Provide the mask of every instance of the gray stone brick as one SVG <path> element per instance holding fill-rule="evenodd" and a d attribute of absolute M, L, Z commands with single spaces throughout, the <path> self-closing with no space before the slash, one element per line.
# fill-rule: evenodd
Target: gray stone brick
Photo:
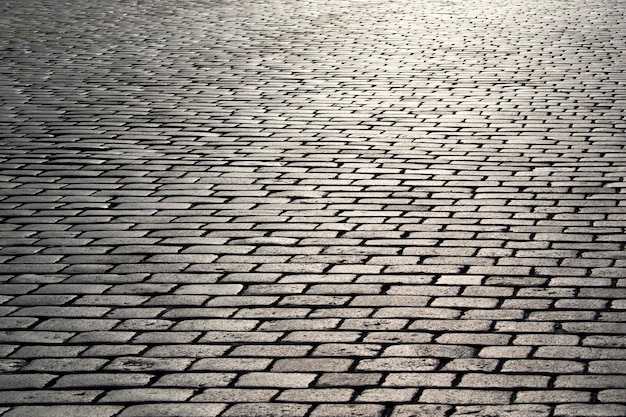
<path fill-rule="evenodd" d="M 279 372 L 313 372 L 317 373 L 322 372 L 347 372 L 350 368 L 353 362 L 351 359 L 316 358 L 303 358 L 291 359 L 280 359 L 275 362 L 271 369 L 272 371 Z"/>
<path fill-rule="evenodd" d="M 56 378 L 56 375 L 41 373 L 34 374 L 4 374 L 0 375 L 0 389 L 7 390 L 30 389 L 40 389 L 45 387 L 50 382 Z"/>
<path fill-rule="evenodd" d="M 275 389 L 245 389 L 223 388 L 210 388 L 205 390 L 200 394 L 195 396 L 190 400 L 193 402 L 233 402 L 233 399 L 236 399 L 237 403 L 248 403 L 269 402 L 280 392 Z"/>
<path fill-rule="evenodd" d="M 443 417 L 448 416 L 451 409 L 451 406 L 423 404 L 409 404 L 407 405 L 399 405 L 394 407 L 391 417 Z"/>
<path fill-rule="evenodd" d="M 24 405 L 41 404 L 57 404 L 61 405 L 68 404 L 84 404 L 93 403 L 97 397 L 101 395 L 103 391 L 91 390 L 50 390 L 41 389 L 34 391 L 27 390 L 15 391 L 5 390 L 0 400 L 0 404 Z"/>
<path fill-rule="evenodd" d="M 304 417 L 308 412 L 311 406 L 302 404 L 276 403 L 245 403 L 241 404 L 236 404 L 227 409 L 220 417 Z"/>
<path fill-rule="evenodd" d="M 226 373 L 212 372 L 208 373 L 194 372 L 184 372 L 180 373 L 170 373 L 162 376 L 151 385 L 154 387 L 165 387 L 192 388 L 196 389 L 201 388 L 210 388 L 227 387 L 236 378 L 237 374 L 235 373 Z M 194 397 L 191 401 L 197 401 L 198 397 Z"/>
<path fill-rule="evenodd" d="M 50 318 L 36 325 L 33 330 L 54 331 L 70 331 L 74 332 L 89 331 L 104 331 L 109 330 L 116 326 L 119 320 L 109 319 L 89 319 L 83 318 L 79 319 L 63 318 Z"/>
<path fill-rule="evenodd" d="M 550 407 L 543 405 L 504 405 L 500 406 L 465 406 L 457 407 L 452 416 L 456 417 L 467 416 L 477 416 L 484 417 L 496 415 L 510 417 L 546 417 L 550 415 Z"/>
<path fill-rule="evenodd" d="M 263 322 L 257 329 L 264 332 L 267 331 L 304 331 L 327 330 L 332 330 L 336 328 L 341 320 L 335 319 L 324 318 L 322 319 L 295 319 L 273 320 Z"/>
<path fill-rule="evenodd" d="M 177 345 L 173 344 L 171 345 L 163 345 L 155 346 L 145 351 L 144 355 L 147 357 L 155 357 L 159 358 L 170 357 L 177 357 L 200 358 L 216 356 L 221 356 L 225 351 L 229 349 L 229 346 L 195 344 L 189 344 Z"/>
<path fill-rule="evenodd" d="M 271 357 L 275 358 L 286 357 L 304 357 L 313 347 L 309 345 L 247 345 L 243 346 L 236 346 L 229 354 L 230 356 L 247 357 L 245 356 L 254 357 Z"/>
<path fill-rule="evenodd" d="M 54 305 L 62 305 L 67 303 L 76 297 L 73 295 L 33 295 L 30 294 L 18 296 L 12 299 L 5 304 L 9 305 L 28 306 L 38 306 L 45 305 L 49 306 Z"/>
<path fill-rule="evenodd" d="M 133 403 L 158 402 L 181 402 L 187 400 L 193 395 L 194 391 L 193 389 L 172 388 L 126 388 L 121 390 L 114 390 L 108 391 L 104 397 L 99 400 L 100 402 L 107 403 L 122 403 L 126 404 Z"/>
<path fill-rule="evenodd" d="M 244 374 L 237 380 L 236 385 L 238 387 L 250 387 L 303 388 L 307 388 L 315 378 L 316 374 L 311 373 L 283 372 L 252 372 Z"/>
<path fill-rule="evenodd" d="M 516 336 L 513 341 L 513 344 L 518 345 L 532 345 L 539 346 L 543 345 L 558 346 L 563 346 L 578 345 L 580 338 L 576 335 L 547 334 L 522 334 Z"/>
<path fill-rule="evenodd" d="M 502 371 L 507 372 L 525 372 L 548 373 L 573 373 L 582 372 L 586 366 L 581 362 L 562 360 L 533 360 L 513 359 L 511 360 L 505 361 L 502 367 Z"/>
<path fill-rule="evenodd" d="M 105 373 L 99 372 L 91 374 L 71 374 L 62 376 L 54 382 L 53 388 L 58 389 L 65 388 L 63 389 L 72 388 L 76 389 L 81 388 L 100 388 L 141 387 L 148 385 L 153 376 L 149 374 L 142 374 L 138 373 L 132 374 L 125 374 Z"/>
<path fill-rule="evenodd" d="M 400 387 L 413 387 L 417 388 L 428 387 L 451 387 L 456 377 L 454 373 L 437 372 L 437 374 L 425 372 L 414 372 L 410 373 L 404 372 L 395 372 L 389 374 L 385 379 L 383 386 Z"/>
<path fill-rule="evenodd" d="M 361 372 L 355 373 L 345 372 L 334 372 L 324 373 L 316 380 L 315 385 L 318 387 L 354 387 L 377 386 L 382 378 L 382 373 L 376 373 Z"/>
<path fill-rule="evenodd" d="M 264 307 L 262 308 L 240 308 L 234 317 L 237 318 L 260 318 L 264 319 L 281 318 L 287 319 L 292 318 L 304 318 L 310 313 L 311 309 L 293 307 L 289 308 L 273 307 Z"/>
<path fill-rule="evenodd" d="M 116 326 L 116 330 L 122 330 L 126 331 L 130 330 L 135 331 L 153 331 L 166 330 L 174 325 L 174 321 L 159 319 L 136 319 L 132 318 L 123 321 Z"/>
<path fill-rule="evenodd" d="M 115 331 L 88 331 L 79 333 L 70 339 L 70 343 L 83 343 L 87 344 L 94 343 L 122 343 L 130 341 L 136 334 L 135 332 Z"/>
<path fill-rule="evenodd" d="M 408 403 L 416 396 L 418 389 L 408 388 L 369 388 L 362 391 L 355 399 L 356 402 L 372 402 L 374 403 L 391 402 Z"/>
<path fill-rule="evenodd" d="M 354 318 L 358 319 L 360 318 L 369 316 L 375 310 L 372 308 L 360 308 L 340 307 L 335 308 L 317 308 L 310 313 L 309 316 L 311 318 L 342 318 L 349 319 Z"/>
<path fill-rule="evenodd" d="M 362 341 L 369 343 L 399 343 L 403 344 L 420 343 L 427 343 L 432 341 L 433 337 L 432 333 L 420 332 L 413 332 L 405 331 L 403 332 L 369 332 Z"/>
<path fill-rule="evenodd" d="M 408 324 L 408 320 L 402 319 L 375 318 L 369 319 L 366 318 L 362 319 L 345 319 L 342 323 L 340 327 L 343 330 L 373 331 L 380 331 L 399 330 L 404 328 Z"/>
<path fill-rule="evenodd" d="M 487 405 L 500 404 L 508 404 L 512 395 L 511 392 L 500 390 L 457 389 L 445 389 L 425 389 L 419 398 L 420 402 L 439 404 L 483 404 Z"/>
<path fill-rule="evenodd" d="M 255 328 L 258 324 L 258 320 L 236 319 L 206 319 L 202 320 L 186 320 L 180 321 L 171 329 L 175 331 L 249 331 Z"/>
<path fill-rule="evenodd" d="M 308 388 L 306 389 L 288 389 L 284 391 L 277 397 L 276 401 L 313 403 L 344 403 L 349 401 L 353 395 L 353 390 L 346 388 Z"/>
<path fill-rule="evenodd" d="M 210 331 L 204 333 L 204 336 L 198 340 L 198 343 L 230 343 L 253 342 L 257 343 L 266 342 L 275 342 L 284 334 L 281 332 L 270 332 L 266 331 L 262 332 L 236 331 Z"/>
<path fill-rule="evenodd" d="M 550 376 L 532 375 L 495 374 L 487 373 L 466 373 L 462 378 L 459 384 L 459 387 L 475 388 L 488 388 L 492 387 L 509 388 L 547 388 L 550 381 Z"/>
<path fill-rule="evenodd" d="M 623 357 L 621 349 L 598 348 L 594 348 L 574 346 L 540 346 L 535 353 L 534 356 L 540 358 L 561 358 L 584 359 L 619 359 Z"/>
<path fill-rule="evenodd" d="M 562 417 L 609 417 L 614 417 L 623 416 L 626 411 L 626 406 L 619 404 L 584 404 L 580 403 L 578 404 L 561 404 L 556 406 L 555 411 L 555 416 Z"/>
<path fill-rule="evenodd" d="M 421 296 L 379 295 L 370 295 L 368 296 L 356 296 L 350 303 L 350 305 L 355 306 L 414 306 L 412 307 L 420 306 L 424 306 L 430 301 L 430 297 Z"/>
<path fill-rule="evenodd" d="M 145 350 L 146 346 L 142 345 L 98 345 L 90 347 L 82 353 L 82 356 L 87 357 L 115 357 L 127 355 L 137 355 Z"/>
<path fill-rule="evenodd" d="M 491 327 L 493 322 L 490 320 L 485 320 L 481 319 L 477 320 L 473 319 L 461 320 L 451 320 L 434 318 L 423 320 L 425 319 L 414 320 L 409 327 L 411 330 L 435 332 L 457 331 L 461 332 L 465 331 L 469 332 L 476 331 L 488 331 Z M 454 309 L 451 313 L 453 319 L 458 315 Z"/>
<path fill-rule="evenodd" d="M 13 408 L 3 415 L 11 417 L 25 417 L 29 416 L 44 417 L 55 417 L 59 416 L 76 417 L 81 417 L 87 415 L 95 417 L 114 417 L 123 407 L 121 406 L 107 405 L 25 405 Z"/>
<path fill-rule="evenodd" d="M 39 320 L 28 317 L 0 317 L 0 329 L 26 329 L 30 327 Z"/>
<path fill-rule="evenodd" d="M 109 307 L 96 307 L 52 306 L 37 306 L 33 307 L 29 307 L 23 308 L 14 313 L 13 316 L 50 317 L 55 317 L 59 318 L 64 317 L 78 318 L 97 317 L 101 317 L 111 310 Z"/>
<path fill-rule="evenodd" d="M 10 357 L 17 358 L 50 358 L 59 357 L 61 358 L 73 356 L 79 356 L 81 352 L 85 351 L 88 347 L 79 345 L 75 346 L 65 345 L 57 345 L 46 344 L 42 345 L 31 345 L 23 346 L 16 350 Z"/>
<path fill-rule="evenodd" d="M 177 308 L 172 308 L 162 314 L 163 318 L 171 319 L 188 318 L 192 319 L 203 318 L 207 319 L 214 318 L 229 318 L 236 310 L 236 308 L 208 307 L 181 307 Z"/>
<path fill-rule="evenodd" d="M 199 360 L 194 363 L 190 370 L 195 371 L 221 371 L 226 372 L 249 371 L 260 371 L 268 369 L 273 359 L 257 358 L 205 358 Z"/>
<path fill-rule="evenodd" d="M 489 372 L 493 371 L 498 366 L 499 362 L 493 359 L 465 358 L 456 358 L 458 359 L 453 359 L 444 365 L 442 368 L 443 371 L 482 371 Z"/>
<path fill-rule="evenodd" d="M 438 366 L 439 362 L 438 360 L 430 358 L 414 358 L 392 357 L 388 357 L 386 358 L 362 359 L 357 364 L 356 370 L 361 371 L 374 371 L 387 372 L 411 370 L 412 371 L 428 371 L 433 370 Z"/>
<path fill-rule="evenodd" d="M 189 417 L 217 417 L 226 408 L 226 404 L 210 404 L 204 403 L 200 404 L 180 403 L 160 403 L 156 404 L 150 404 L 132 405 L 124 409 L 119 415 L 121 417 L 176 417 L 182 415 Z"/>
<path fill-rule="evenodd" d="M 96 371 L 102 368 L 109 360 L 94 358 L 44 358 L 42 359 L 35 359 L 30 362 L 21 370 L 35 372 L 54 372 L 58 373 L 65 372 L 81 372 Z"/>
<path fill-rule="evenodd" d="M 442 358 L 463 358 L 474 357 L 475 349 L 469 346 L 455 345 L 425 344 L 399 344 L 386 347 L 383 352 L 383 356 L 414 357 L 428 357 L 433 358 L 437 357 Z"/>
<path fill-rule="evenodd" d="M 515 402 L 524 404 L 535 403 L 549 404 L 554 403 L 560 404 L 567 403 L 590 402 L 591 397 L 591 393 L 578 390 L 567 390 L 549 389 L 551 390 L 542 389 L 540 390 L 530 390 L 517 392 Z"/>
<path fill-rule="evenodd" d="M 133 372 L 151 372 L 168 371 L 172 372 L 181 371 L 187 369 L 192 362 L 192 359 L 186 358 L 153 358 L 137 356 L 132 357 L 119 357 L 110 362 L 105 368 L 106 371 Z"/>
<path fill-rule="evenodd" d="M 436 338 L 435 341 L 442 344 L 463 345 L 507 345 L 511 339 L 511 335 L 501 334 L 473 333 L 448 333 Z"/>
<path fill-rule="evenodd" d="M 623 402 L 624 395 L 626 394 L 626 389 L 608 389 L 601 391 L 598 395 L 598 401 L 605 403 L 618 403 Z"/>
<path fill-rule="evenodd" d="M 503 346 L 491 346 L 489 347 L 485 347 L 481 349 L 478 355 L 479 357 L 490 358 L 525 358 L 529 357 L 532 350 L 531 347 Z"/>

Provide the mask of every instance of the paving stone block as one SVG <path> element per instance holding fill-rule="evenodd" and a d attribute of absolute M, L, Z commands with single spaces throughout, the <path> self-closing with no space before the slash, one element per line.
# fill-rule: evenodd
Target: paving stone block
<path fill-rule="evenodd" d="M 480 371 L 491 372 L 498 366 L 499 362 L 494 359 L 463 358 L 459 358 L 451 360 L 442 367 L 442 370 L 449 371 Z"/>
<path fill-rule="evenodd" d="M 451 406 L 437 405 L 415 404 L 410 404 L 406 405 L 399 405 L 394 407 L 391 417 L 443 417 L 448 416 L 451 409 Z"/>
<path fill-rule="evenodd" d="M 25 366 L 22 369 L 26 371 L 43 372 L 54 372 L 58 373 L 65 372 L 83 372 L 96 371 L 102 368 L 109 360 L 94 358 L 43 358 L 41 359 L 33 359 Z"/>
<path fill-rule="evenodd" d="M 359 372 L 355 373 L 340 371 L 342 372 L 330 372 L 321 374 L 314 384 L 318 387 L 352 387 L 375 386 L 379 384 L 382 378 L 382 373 L 375 373 Z"/>
<path fill-rule="evenodd" d="M 615 417 L 623 415 L 626 411 L 626 406 L 619 404 L 586 404 L 580 403 L 576 404 L 572 403 L 573 404 L 561 404 L 556 406 L 555 411 L 555 416 L 562 417 L 568 416 L 579 417 L 585 416 L 586 417 Z"/>
<path fill-rule="evenodd" d="M 252 342 L 258 343 L 265 342 L 275 342 L 284 335 L 282 332 L 271 332 L 267 331 L 259 332 L 237 331 L 210 331 L 205 333 L 203 337 L 198 340 L 198 343 L 229 343 Z"/>
<path fill-rule="evenodd" d="M 601 391 L 598 395 L 598 401 L 605 403 L 618 403 L 623 402 L 624 394 L 626 394 L 625 389 L 608 389 Z"/>
<path fill-rule="evenodd" d="M 174 417 L 184 415 L 187 417 L 217 417 L 226 408 L 226 404 L 178 403 L 159 403 L 157 404 L 150 404 L 132 405 L 124 409 L 119 415 L 121 417 Z"/>
<path fill-rule="evenodd" d="M 275 362 L 271 369 L 272 371 L 281 372 L 345 372 L 349 371 L 353 361 L 349 359 L 316 358 L 299 358 L 297 359 L 280 359 Z"/>
<path fill-rule="evenodd" d="M 129 374 L 125 375 L 110 373 L 104 373 L 100 372 L 91 374 L 74 374 L 64 375 L 55 381 L 53 388 L 58 389 L 77 388 L 101 388 L 142 387 L 150 383 L 152 375 L 148 374 Z"/>
<path fill-rule="evenodd" d="M 456 331 L 461 332 L 465 331 L 469 332 L 478 331 L 488 331 L 492 326 L 492 321 L 488 319 L 484 319 L 450 320 L 445 317 L 447 319 L 440 319 L 438 316 L 431 319 L 421 319 L 413 320 L 409 327 L 410 330 L 436 332 L 441 332 Z M 454 311 L 448 313 L 454 318 L 457 317 L 457 312 L 453 310 Z"/>
<path fill-rule="evenodd" d="M 44 404 L 57 404 L 61 405 L 72 404 L 77 404 L 81 403 L 86 404 L 95 402 L 96 398 L 102 395 L 102 391 L 92 390 L 51 390 L 42 389 L 35 391 L 27 390 L 13 391 L 9 390 L 3 391 L 3 395 L 0 399 L 0 404 L 21 405 Z"/>
<path fill-rule="evenodd" d="M 50 317 L 63 318 L 61 317 L 78 318 L 99 317 L 103 317 L 106 313 L 110 311 L 110 307 L 90 307 L 58 306 L 36 306 L 32 307 L 23 308 L 14 313 L 13 316 Z"/>
<path fill-rule="evenodd" d="M 287 319 L 292 318 L 301 318 L 305 317 L 310 313 L 311 309 L 292 307 L 289 308 L 275 307 L 249 308 L 240 308 L 234 317 L 237 318 L 260 318 L 264 319 L 281 318 Z"/>
<path fill-rule="evenodd" d="M 241 404 L 236 404 L 227 409 L 221 416 L 226 417 L 304 417 L 308 412 L 311 406 L 302 404 L 278 403 L 245 403 Z"/>
<path fill-rule="evenodd" d="M 305 389 L 288 389 L 282 392 L 276 399 L 276 401 L 296 402 L 315 403 L 344 403 L 349 401 L 353 395 L 353 390 L 346 388 L 309 388 Z"/>
<path fill-rule="evenodd" d="M 45 387 L 50 382 L 56 378 L 57 375 L 41 373 L 37 373 L 33 374 L 4 374 L 0 375 L 0 388 L 4 390 L 34 389 L 40 389 Z"/>
<path fill-rule="evenodd" d="M 447 333 L 447 334 L 437 337 L 435 341 L 442 344 L 461 345 L 482 345 L 480 346 L 489 345 L 493 346 L 496 345 L 508 345 L 508 344 L 512 336 L 505 334 L 496 334 L 474 333 Z"/>
<path fill-rule="evenodd" d="M 573 373 L 582 372 L 586 366 L 581 362 L 562 360 L 535 360 L 513 359 L 504 362 L 502 369 L 505 372 L 526 372 L 549 373 Z"/>
<path fill-rule="evenodd" d="M 551 389 L 549 390 L 544 389 L 540 390 L 535 390 L 521 391 L 516 394 L 516 402 L 524 404 L 537 403 L 549 404 L 553 403 L 562 404 L 567 403 L 590 402 L 591 394 L 592 393 L 578 390 L 565 390 Z"/>
<path fill-rule="evenodd" d="M 496 415 L 504 417 L 546 417 L 550 415 L 550 407 L 543 405 L 504 405 L 502 406 L 486 406 L 482 407 L 472 406 L 467 406 L 457 407 L 452 415 L 453 417 L 468 416 L 477 416 L 484 417 Z"/>
<path fill-rule="evenodd" d="M 476 350 L 470 346 L 456 345 L 424 344 L 390 345 L 384 349 L 382 356 L 413 357 L 428 357 L 432 358 L 436 357 L 443 358 L 469 358 L 473 357 Z"/>
<path fill-rule="evenodd" d="M 258 326 L 258 320 L 238 319 L 208 319 L 204 320 L 181 320 L 171 329 L 175 331 L 249 331 Z"/>
<path fill-rule="evenodd" d="M 265 332 L 266 331 L 307 331 L 330 330 L 336 329 L 341 320 L 335 319 L 323 318 L 325 319 L 294 319 L 274 320 L 266 321 L 259 325 L 258 330 Z"/>
<path fill-rule="evenodd" d="M 98 400 L 99 402 L 108 403 L 122 403 L 126 404 L 133 403 L 144 403 L 149 401 L 154 402 L 181 402 L 190 398 L 195 391 L 191 389 L 171 388 L 124 388 L 126 389 L 108 391 L 105 396 Z"/>
<path fill-rule="evenodd" d="M 286 357 L 304 357 L 313 347 L 309 345 L 246 345 L 244 346 L 238 346 L 228 353 L 230 356 L 243 357 L 271 357 L 275 358 Z"/>
<path fill-rule="evenodd" d="M 371 402 L 375 403 L 386 402 L 396 402 L 403 403 L 410 402 L 415 397 L 418 392 L 418 389 L 412 388 L 367 388 L 358 395 L 355 400 L 357 402 Z"/>
<path fill-rule="evenodd" d="M 245 403 L 268 402 L 275 398 L 279 392 L 277 389 L 244 389 L 222 388 L 210 388 L 205 390 L 200 394 L 195 396 L 190 400 L 193 402 L 233 402 L 233 399 L 236 399 L 237 403 Z"/>
<path fill-rule="evenodd" d="M 122 410 L 123 406 L 105 405 L 25 405 L 12 408 L 5 415 L 11 417 L 24 417 L 28 416 L 45 417 L 54 417 L 58 416 L 79 417 L 87 415 L 95 417 L 113 417 Z"/>
<path fill-rule="evenodd" d="M 415 371 L 425 371 L 434 370 L 440 362 L 438 360 L 430 358 L 414 358 L 392 357 L 385 358 L 363 359 L 358 362 L 356 369 L 360 371 L 374 371 L 387 372 L 408 370 Z"/>
<path fill-rule="evenodd" d="M 135 332 L 121 331 L 87 331 L 78 333 L 68 340 L 72 343 L 82 343 L 86 344 L 95 343 L 122 343 L 127 342 L 137 335 Z"/>
<path fill-rule="evenodd" d="M 413 387 L 417 388 L 430 387 L 451 387 L 456 377 L 455 373 L 439 372 L 435 374 L 424 372 L 414 372 L 410 373 L 404 372 L 394 372 L 387 375 L 382 386 L 401 387 Z"/>
<path fill-rule="evenodd" d="M 82 353 L 82 356 L 87 357 L 115 357 L 127 355 L 138 355 L 147 348 L 143 345 L 100 345 L 98 346 L 92 346 L 90 347 Z"/>
<path fill-rule="evenodd" d="M 189 358 L 155 358 L 136 356 L 130 356 L 128 357 L 119 357 L 114 359 L 104 368 L 106 371 L 129 372 L 161 372 L 166 371 L 173 372 L 185 370 L 190 366 L 193 360 Z"/>
<path fill-rule="evenodd" d="M 257 358 L 204 358 L 195 362 L 191 368 L 192 371 L 221 371 L 226 372 L 249 371 L 260 371 L 268 369 L 273 359 Z"/>
<path fill-rule="evenodd" d="M 487 405 L 502 404 L 509 404 L 512 394 L 511 392 L 500 390 L 457 389 L 425 389 L 419 398 L 419 402 L 439 404 L 483 404 Z"/>
<path fill-rule="evenodd" d="M 50 318 L 41 322 L 33 328 L 34 330 L 53 331 L 69 331 L 73 332 L 90 331 L 106 331 L 111 329 L 116 326 L 119 321 L 112 319 L 96 319 L 76 318 L 72 319 L 60 318 Z"/>
<path fill-rule="evenodd" d="M 237 375 L 236 373 L 226 373 L 212 372 L 208 373 L 196 372 L 184 372 L 180 373 L 172 373 L 166 374 L 158 378 L 152 385 L 154 387 L 167 387 L 188 388 L 192 388 L 196 389 L 201 388 L 211 388 L 226 387 L 234 380 Z M 197 399 L 195 396 L 194 401 Z"/>
<path fill-rule="evenodd" d="M 593 359 L 621 359 L 623 356 L 621 349 L 599 348 L 595 348 L 572 346 L 540 346 L 535 353 L 534 357 L 551 358 Z"/>
<path fill-rule="evenodd" d="M 622 388 L 626 380 L 626 376 L 613 374 L 614 375 L 593 375 L 590 374 L 586 375 L 567 375 L 557 376 L 556 380 L 554 384 L 556 388 L 584 389 L 605 388 Z"/>
<path fill-rule="evenodd" d="M 266 387 L 289 388 L 307 388 L 315 378 L 317 374 L 309 373 L 301 373 L 269 372 L 253 372 L 244 374 L 237 380 L 236 385 L 238 387 Z"/>
<path fill-rule="evenodd" d="M 550 376 L 532 375 L 495 374 L 485 373 L 487 374 L 467 373 L 462 378 L 459 387 L 484 388 L 494 387 L 495 386 L 503 388 L 547 388 L 550 381 Z"/>

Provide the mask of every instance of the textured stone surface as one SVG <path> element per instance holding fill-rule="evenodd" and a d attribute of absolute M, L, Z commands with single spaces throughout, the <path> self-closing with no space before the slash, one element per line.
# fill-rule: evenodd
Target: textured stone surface
<path fill-rule="evenodd" d="M 626 414 L 626 262 L 625 258 L 626 196 L 626 3 L 615 0 L 582 1 L 488 0 L 479 2 L 407 0 L 132 0 L 4 0 L 0 7 L 0 416 L 401 417 L 483 416 L 488 417 L 617 417 Z"/>

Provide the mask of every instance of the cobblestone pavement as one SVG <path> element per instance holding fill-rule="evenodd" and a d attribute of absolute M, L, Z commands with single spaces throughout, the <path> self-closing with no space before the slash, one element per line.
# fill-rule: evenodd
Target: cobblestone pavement
<path fill-rule="evenodd" d="M 464 417 L 621 417 L 626 415 L 626 16 L 623 0 L 359 0 L 3 0 L 0 4 L 0 218 L 0 416 L 5 417 Z"/>

